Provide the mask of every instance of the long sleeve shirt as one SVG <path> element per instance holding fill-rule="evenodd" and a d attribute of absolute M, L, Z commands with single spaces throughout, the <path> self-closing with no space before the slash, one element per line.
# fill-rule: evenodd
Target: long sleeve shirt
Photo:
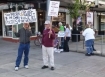
<path fill-rule="evenodd" d="M 52 29 L 52 33 L 49 38 L 49 33 L 47 33 L 51 30 L 49 29 L 47 29 L 43 31 L 42 44 L 43 45 L 46 47 L 53 47 L 54 46 L 53 42 L 55 38 L 55 33 Z"/>
<path fill-rule="evenodd" d="M 32 32 L 26 29 L 22 28 L 21 29 L 20 28 L 18 32 L 15 32 L 15 36 L 18 37 L 19 37 L 20 43 L 30 43 L 30 37 L 32 34 Z"/>

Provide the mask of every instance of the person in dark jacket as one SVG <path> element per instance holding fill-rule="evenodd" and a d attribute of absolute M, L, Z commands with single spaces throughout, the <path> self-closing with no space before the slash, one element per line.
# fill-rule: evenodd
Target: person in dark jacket
<path fill-rule="evenodd" d="M 30 23 L 24 23 L 23 26 L 24 27 L 18 30 L 20 31 L 16 32 L 15 28 L 13 28 L 14 33 L 16 37 L 19 37 L 20 42 L 18 50 L 18 55 L 16 61 L 15 71 L 18 71 L 20 63 L 21 63 L 21 61 L 23 53 L 24 53 L 24 66 L 27 70 L 28 68 L 28 61 L 29 57 L 28 59 L 30 45 L 30 36 L 32 35 L 31 28 L 29 24 Z"/>
<path fill-rule="evenodd" d="M 48 60 L 51 60 L 50 61 L 51 70 L 54 70 L 54 49 L 53 42 L 55 38 L 55 33 L 51 27 L 51 25 L 50 21 L 46 20 L 48 21 L 45 21 L 45 31 L 44 29 L 43 33 L 42 37 L 43 35 L 42 40 L 42 50 L 43 60 L 44 66 L 41 68 L 44 69 L 48 68 Z M 48 58 L 49 58 L 50 59 L 48 59 Z"/>

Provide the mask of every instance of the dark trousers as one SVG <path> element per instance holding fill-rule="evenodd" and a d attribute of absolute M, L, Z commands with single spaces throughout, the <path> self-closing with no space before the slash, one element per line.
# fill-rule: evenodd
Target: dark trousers
<path fill-rule="evenodd" d="M 61 37 L 61 48 L 65 47 L 64 46 L 64 37 Z"/>
<path fill-rule="evenodd" d="M 95 50 L 94 46 L 94 42 L 93 40 L 93 45 L 92 46 L 93 50 Z"/>
<path fill-rule="evenodd" d="M 28 59 L 30 45 L 29 43 L 25 44 L 20 43 L 18 50 L 18 55 L 16 61 L 16 67 L 20 67 L 18 66 L 20 65 L 23 53 L 24 53 L 24 66 L 29 64 L 28 63 L 29 57 Z"/>
<path fill-rule="evenodd" d="M 69 52 L 69 47 L 68 43 L 70 39 L 70 37 L 66 37 L 66 39 L 64 39 L 64 52 Z"/>

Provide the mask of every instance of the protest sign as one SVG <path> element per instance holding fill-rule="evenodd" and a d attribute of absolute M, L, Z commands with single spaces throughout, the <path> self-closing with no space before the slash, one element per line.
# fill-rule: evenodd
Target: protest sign
<path fill-rule="evenodd" d="M 23 10 L 15 12 L 5 13 L 4 14 L 5 25 L 14 25 L 23 23 L 32 22 L 37 22 L 36 11 L 35 9 L 31 9 L 27 10 Z"/>
<path fill-rule="evenodd" d="M 48 16 L 56 16 L 57 18 L 59 9 L 60 2 L 58 1 L 50 1 L 49 7 Z"/>
<path fill-rule="evenodd" d="M 65 32 L 63 31 L 59 31 L 58 33 L 58 37 L 64 37 L 65 36 Z"/>

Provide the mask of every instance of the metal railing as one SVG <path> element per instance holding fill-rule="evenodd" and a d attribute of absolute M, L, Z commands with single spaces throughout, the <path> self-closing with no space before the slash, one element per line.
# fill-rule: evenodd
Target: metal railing
<path fill-rule="evenodd" d="M 72 34 L 73 37 L 73 35 L 77 38 L 75 38 L 75 42 L 71 40 L 74 38 L 72 37 L 69 43 L 69 49 L 72 51 L 81 52 L 86 53 L 85 42 L 84 38 L 81 34 Z M 96 50 L 95 52 L 94 50 L 94 53 L 100 55 L 104 56 L 105 54 L 105 35 L 96 35 L 94 42 L 94 46 Z M 80 41 L 79 39 L 80 36 Z"/>

